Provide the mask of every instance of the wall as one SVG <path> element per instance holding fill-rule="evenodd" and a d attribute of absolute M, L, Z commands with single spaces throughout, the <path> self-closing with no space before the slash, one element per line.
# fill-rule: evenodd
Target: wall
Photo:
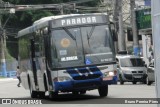
<path fill-rule="evenodd" d="M 155 72 L 156 88 L 157 97 L 160 98 L 160 71 L 159 73 L 160 67 L 160 0 L 151 0 L 152 2 L 152 26 L 153 42 L 154 48 L 155 64 Z M 160 107 L 160 105 L 157 106 Z"/>

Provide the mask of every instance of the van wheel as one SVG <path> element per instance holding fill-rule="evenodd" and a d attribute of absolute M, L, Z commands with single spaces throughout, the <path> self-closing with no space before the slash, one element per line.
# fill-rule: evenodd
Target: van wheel
<path fill-rule="evenodd" d="M 124 83 L 124 81 L 120 80 L 120 84 L 123 85 Z"/>
<path fill-rule="evenodd" d="M 148 75 L 146 81 L 147 83 L 147 85 L 151 85 L 152 83 L 153 82 L 149 81 Z"/>
<path fill-rule="evenodd" d="M 146 84 L 147 82 L 147 80 L 145 80 L 144 79 L 143 84 Z"/>
<path fill-rule="evenodd" d="M 123 85 L 124 83 L 124 82 L 121 75 L 119 75 L 120 84 Z"/>
<path fill-rule="evenodd" d="M 98 89 L 98 90 L 100 97 L 104 97 L 108 95 L 108 85 L 106 86 L 100 86 Z"/>

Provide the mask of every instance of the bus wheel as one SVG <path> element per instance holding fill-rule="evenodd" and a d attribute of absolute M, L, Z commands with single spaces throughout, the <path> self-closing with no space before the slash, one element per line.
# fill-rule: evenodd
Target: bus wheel
<path fill-rule="evenodd" d="M 49 92 L 49 98 L 52 99 L 58 96 L 58 92 L 51 92 L 53 91 Z"/>
<path fill-rule="evenodd" d="M 45 98 L 45 92 L 38 92 L 39 98 Z"/>
<path fill-rule="evenodd" d="M 108 85 L 106 86 L 100 86 L 98 89 L 98 90 L 100 97 L 104 97 L 108 95 Z"/>
<path fill-rule="evenodd" d="M 74 95 L 78 95 L 80 93 L 77 91 L 72 91 L 73 96 Z"/>
<path fill-rule="evenodd" d="M 80 91 L 80 94 L 83 94 L 81 95 L 86 94 L 86 90 L 82 90 L 84 91 Z"/>
<path fill-rule="evenodd" d="M 131 83 L 135 84 L 138 82 L 134 81 Z"/>
<path fill-rule="evenodd" d="M 37 98 L 37 94 L 39 94 L 35 91 L 33 91 L 33 89 L 31 85 L 30 86 L 30 92 L 31 98 Z"/>

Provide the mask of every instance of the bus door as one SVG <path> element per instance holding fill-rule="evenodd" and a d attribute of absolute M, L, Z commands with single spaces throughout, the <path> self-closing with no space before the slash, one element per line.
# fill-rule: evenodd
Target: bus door
<path fill-rule="evenodd" d="M 38 86 L 37 78 L 37 74 L 36 61 L 35 48 L 35 41 L 36 40 L 32 39 L 30 41 L 31 45 L 30 46 L 31 57 L 30 55 L 31 59 L 31 63 L 32 65 L 31 64 L 33 74 L 34 82 L 35 84 L 33 85 Z"/>

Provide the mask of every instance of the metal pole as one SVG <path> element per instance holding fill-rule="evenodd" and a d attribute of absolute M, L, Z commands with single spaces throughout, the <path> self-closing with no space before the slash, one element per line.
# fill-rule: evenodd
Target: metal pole
<path fill-rule="evenodd" d="M 119 51 L 125 51 L 126 50 L 126 46 L 125 42 L 126 44 L 125 39 L 124 31 L 123 24 L 123 20 L 122 7 L 122 0 L 119 0 L 120 5 L 119 3 L 120 6 L 119 11 L 119 30 L 118 41 Z"/>
<path fill-rule="evenodd" d="M 5 54 L 5 50 L 4 47 L 5 49 L 4 45 L 4 41 L 5 37 L 4 39 L 5 34 L 4 36 L 5 33 L 3 29 L 2 30 L 1 18 L 0 20 L 0 28 L 2 32 L 0 36 L 0 41 L 1 39 L 0 43 L 1 41 L 1 70 L 4 77 L 7 77 L 6 67 Z"/>
<path fill-rule="evenodd" d="M 137 31 L 136 21 L 135 10 L 135 0 L 130 0 L 130 4 L 131 14 L 131 21 L 133 36 L 133 47 L 134 53 L 135 55 L 139 55 L 140 51 L 139 46 L 138 36 Z"/>
<path fill-rule="evenodd" d="M 119 1 L 118 0 L 114 0 L 114 8 L 113 19 L 115 26 L 115 32 L 118 33 L 119 27 L 118 21 L 119 9 L 119 2 L 118 4 Z M 114 42 L 115 46 L 115 50 L 117 54 L 118 51 L 118 42 L 116 41 Z M 117 36 L 117 38 L 118 38 L 118 37 Z"/>
<path fill-rule="evenodd" d="M 63 15 L 64 14 L 63 5 L 61 5 L 60 10 L 60 14 Z"/>

